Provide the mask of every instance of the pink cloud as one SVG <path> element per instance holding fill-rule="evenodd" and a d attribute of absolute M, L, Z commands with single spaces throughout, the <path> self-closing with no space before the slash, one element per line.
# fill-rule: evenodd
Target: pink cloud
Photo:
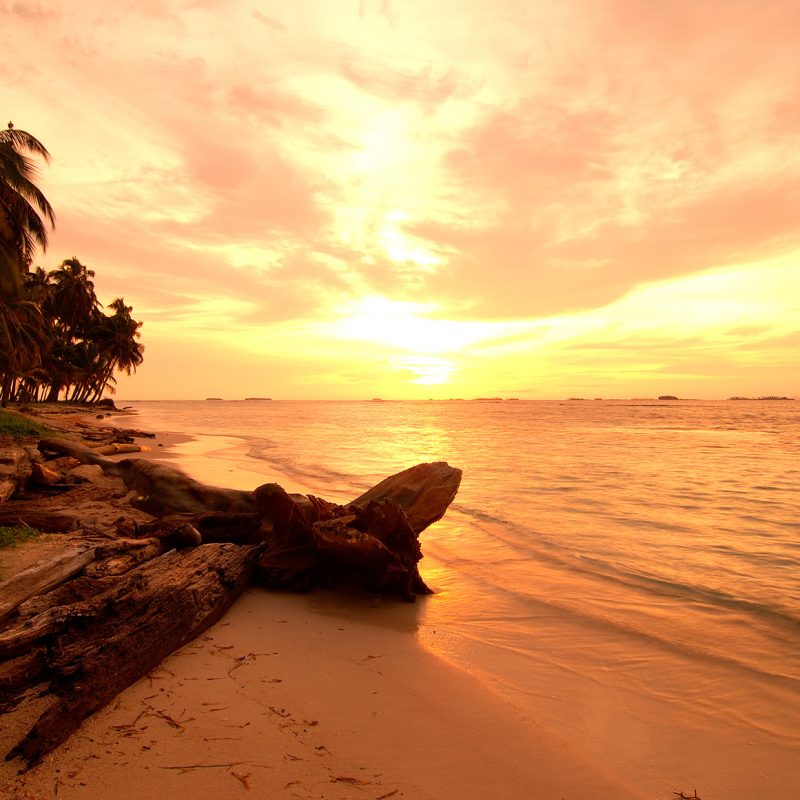
<path fill-rule="evenodd" d="M 385 59 L 369 58 L 360 53 L 357 57 L 351 53 L 340 61 L 339 69 L 343 77 L 364 92 L 392 103 L 414 102 L 428 108 L 441 104 L 456 93 L 459 87 L 453 69 L 440 75 L 430 63 L 420 66 L 415 63 L 413 68 L 403 68 L 387 63 Z"/>
<path fill-rule="evenodd" d="M 311 104 L 297 97 L 269 86 L 256 88 L 243 84 L 236 84 L 229 93 L 231 107 L 237 113 L 256 117 L 259 121 L 276 126 L 280 126 L 288 122 L 321 123 L 324 117 L 321 106 Z"/>
<path fill-rule="evenodd" d="M 265 26 L 274 31 L 281 32 L 285 32 L 287 29 L 285 25 L 279 21 L 273 18 L 268 16 L 259 10 L 255 8 L 252 12 L 252 16 Z"/>

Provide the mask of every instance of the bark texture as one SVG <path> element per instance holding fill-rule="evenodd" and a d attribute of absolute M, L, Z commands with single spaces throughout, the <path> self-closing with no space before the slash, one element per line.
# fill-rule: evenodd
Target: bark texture
<path fill-rule="evenodd" d="M 46 679 L 54 700 L 31 729 L 9 752 L 5 758 L 21 757 L 29 767 L 38 762 L 42 756 L 67 739 L 80 723 L 123 690 L 157 666 L 168 654 L 187 643 L 220 619 L 251 580 L 255 548 L 228 544 L 210 544 L 189 550 L 167 554 L 122 577 L 93 598 L 46 611 L 0 636 L 0 658 L 12 657 L 5 666 L 6 694 L 0 697 L 0 704 L 11 705 L 22 687 L 37 679 Z"/>

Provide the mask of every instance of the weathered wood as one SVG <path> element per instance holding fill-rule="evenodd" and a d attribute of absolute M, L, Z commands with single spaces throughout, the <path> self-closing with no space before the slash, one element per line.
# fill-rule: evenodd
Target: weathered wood
<path fill-rule="evenodd" d="M 96 559 L 85 568 L 84 573 L 87 577 L 96 578 L 121 575 L 133 569 L 144 562 L 162 555 L 170 546 L 162 539 L 153 538 L 138 540 L 119 540 L 114 542 L 112 547 L 98 547 L 95 553 Z"/>
<path fill-rule="evenodd" d="M 32 460 L 29 448 L 13 443 L 8 443 L 4 441 L 0 447 L 0 503 L 3 503 L 11 498 L 19 488 L 23 486 L 29 478 L 32 470 Z"/>
<path fill-rule="evenodd" d="M 122 454 L 140 452 L 144 449 L 142 446 L 130 443 L 115 443 L 103 444 L 97 447 L 93 448 L 94 452 L 99 455 L 107 455 Z"/>
<path fill-rule="evenodd" d="M 208 486 L 193 479 L 180 470 L 165 464 L 144 459 L 124 459 L 116 461 L 106 456 L 98 455 L 95 450 L 70 440 L 46 438 L 39 441 L 40 451 L 71 456 L 86 464 L 95 464 L 101 466 L 106 474 L 121 478 L 129 490 L 137 492 L 138 497 L 131 501 L 134 506 L 156 516 L 187 512 L 223 512 L 238 513 L 255 511 L 251 492 Z"/>
<path fill-rule="evenodd" d="M 272 522 L 273 532 L 259 561 L 257 575 L 260 582 L 272 588 L 307 589 L 319 582 L 330 585 L 342 577 L 354 578 L 368 589 L 387 594 L 399 594 L 405 601 L 412 601 L 416 594 L 431 593 L 419 574 L 417 564 L 422 556 L 417 533 L 413 530 L 402 508 L 391 498 L 368 502 L 362 507 L 352 504 L 347 507 L 328 502 L 313 496 L 299 497 L 287 494 L 278 484 L 267 484 L 256 489 L 254 493 L 258 507 Z"/>
<path fill-rule="evenodd" d="M 418 534 L 442 517 L 453 500 L 459 488 L 463 471 L 444 462 L 431 462 L 417 465 L 387 478 L 351 502 L 351 505 L 363 507 L 371 501 L 390 499 L 396 502 L 403 510 L 413 531 Z"/>
<path fill-rule="evenodd" d="M 191 537 L 198 537 L 194 544 L 226 542 L 245 545 L 259 543 L 268 539 L 272 526 L 258 513 L 241 512 L 237 513 L 212 512 L 210 513 L 191 513 L 171 514 L 151 522 L 137 525 L 135 535 L 167 538 L 176 547 L 192 545 Z"/>
<path fill-rule="evenodd" d="M 112 588 L 119 579 L 117 575 L 97 578 L 92 578 L 85 575 L 79 575 L 51 591 L 31 598 L 20 605 L 16 610 L 15 618 L 16 624 L 33 618 L 53 608 L 70 605 L 87 600 Z"/>
<path fill-rule="evenodd" d="M 39 565 L 35 565 L 0 583 L 0 623 L 4 620 L 23 602 L 36 595 L 49 591 L 78 573 L 94 559 L 94 550 L 82 548 L 72 548 L 57 557 Z"/>
<path fill-rule="evenodd" d="M 180 470 L 165 464 L 144 459 L 124 459 L 119 461 L 101 464 L 105 472 L 121 478 L 129 489 L 136 491 L 139 496 L 131 503 L 138 508 L 158 517 L 183 512 L 221 512 L 234 513 L 251 512 L 255 510 L 251 492 L 207 486 L 191 478 Z"/>
<path fill-rule="evenodd" d="M 330 564 L 331 560 L 339 567 L 338 572 L 350 573 L 369 589 L 382 594 L 397 594 L 407 601 L 413 601 L 416 594 L 431 594 L 430 590 L 419 575 L 417 564 L 422 555 L 417 538 L 401 508 L 392 499 L 385 499 L 380 502 L 371 502 L 355 515 L 314 523 L 311 528 L 315 550 Z"/>
<path fill-rule="evenodd" d="M 40 682 L 45 668 L 45 649 L 40 647 L 26 653 L 19 657 L 0 664 L 0 713 L 6 713 L 15 707 L 21 698 L 28 689 Z"/>
<path fill-rule="evenodd" d="M 9 499 L 15 492 L 17 488 L 17 481 L 9 478 L 0 479 L 0 503 L 2 503 Z"/>
<path fill-rule="evenodd" d="M 118 477 L 137 495 L 131 503 L 160 518 L 144 523 L 131 512 L 116 519 L 116 540 L 85 552 L 84 574 L 51 586 L 38 587 L 35 595 L 16 603 L 12 627 L 0 631 L 0 709 L 13 706 L 26 690 L 41 682 L 53 698 L 50 706 L 6 758 L 22 757 L 29 767 L 67 738 L 80 722 L 158 664 L 168 654 L 193 638 L 220 618 L 258 570 L 259 579 L 270 586 L 300 590 L 353 578 L 371 591 L 399 595 L 407 601 L 428 590 L 418 572 L 420 531 L 441 517 L 457 491 L 462 472 L 443 463 L 423 464 L 389 478 L 344 507 L 313 496 L 290 494 L 270 483 L 251 493 L 205 486 L 170 466 L 141 459 L 112 460 L 87 447 L 65 440 L 42 440 L 41 449 L 100 466 L 105 474 Z M 16 501 L 12 512 L 33 524 L 31 517 Z M 59 513 L 36 521 L 44 521 L 71 516 Z"/>
<path fill-rule="evenodd" d="M 64 512 L 52 512 L 31 509 L 10 504 L 10 506 L 0 507 L 0 525 L 22 525 L 42 532 L 53 533 L 69 532 L 78 528 L 81 522 L 77 515 Z"/>
<path fill-rule="evenodd" d="M 156 666 L 171 652 L 190 641 L 220 619 L 250 581 L 256 548 L 225 544 L 211 544 L 166 555 L 121 578 L 119 587 L 72 607 L 58 619 L 57 630 L 50 629 L 46 671 L 50 677 L 50 688 L 58 696 L 28 733 L 6 756 L 7 760 L 20 756 L 29 768 L 69 737 L 82 721 Z"/>
<path fill-rule="evenodd" d="M 97 455 L 91 448 L 71 440 L 58 438 L 46 438 L 40 439 L 38 446 L 39 450 L 44 453 L 57 453 L 61 455 L 67 455 L 78 460 L 82 463 L 95 464 L 102 466 L 113 464 L 113 460 L 106 457 Z"/>

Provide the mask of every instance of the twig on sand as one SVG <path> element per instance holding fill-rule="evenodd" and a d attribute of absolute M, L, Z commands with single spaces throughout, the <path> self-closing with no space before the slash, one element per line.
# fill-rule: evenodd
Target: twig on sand
<path fill-rule="evenodd" d="M 229 768 L 247 763 L 248 762 L 243 761 L 241 762 L 234 762 L 210 764 L 193 764 L 185 765 L 163 766 L 160 768 L 167 770 L 187 771 L 197 769 Z"/>
<path fill-rule="evenodd" d="M 235 771 L 231 769 L 230 774 L 234 777 L 241 782 L 245 789 L 251 789 L 248 779 L 251 777 L 251 773 L 242 774 Z"/>
<path fill-rule="evenodd" d="M 367 785 L 371 783 L 371 781 L 365 781 L 358 778 L 347 776 L 336 776 L 330 775 L 330 782 L 339 782 L 346 783 L 354 785 Z"/>
<path fill-rule="evenodd" d="M 673 790 L 673 794 L 677 797 L 683 800 L 702 800 L 697 794 L 696 788 L 692 795 L 687 795 L 683 793 L 683 791 L 678 792 Z"/>

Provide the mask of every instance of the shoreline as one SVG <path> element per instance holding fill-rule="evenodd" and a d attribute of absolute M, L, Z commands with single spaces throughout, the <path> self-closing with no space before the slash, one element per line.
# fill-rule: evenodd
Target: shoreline
<path fill-rule="evenodd" d="M 39 798 L 58 786 L 58 798 L 74 799 L 159 797 L 174 793 L 200 800 L 244 796 L 249 788 L 264 797 L 319 798 L 395 797 L 422 800 L 527 797 L 580 800 L 604 796 L 640 798 L 597 766 L 588 764 L 545 731 L 537 731 L 487 692 L 478 681 L 422 651 L 413 637 L 413 607 L 384 608 L 379 621 L 359 598 L 349 602 L 324 591 L 305 596 L 274 594 L 250 588 L 218 624 L 170 657 L 86 722 L 70 740 L 22 778 L 24 789 Z"/>
<path fill-rule="evenodd" d="M 174 791 L 200 798 L 237 797 L 254 788 L 260 796 L 344 798 L 356 797 L 434 799 L 531 797 L 581 800 L 610 795 L 621 800 L 642 796 L 498 697 L 476 678 L 433 654 L 417 638 L 417 624 L 425 599 L 412 606 L 392 601 L 373 602 L 372 597 L 316 591 L 308 595 L 274 594 L 252 587 L 213 628 L 174 654 L 83 724 L 70 740 L 21 777 L 13 775 L 19 765 L 4 762 L 0 770 L 0 786 L 20 800 L 54 797 L 85 800 L 163 796 Z M 202 459 L 203 442 L 183 434 L 159 432 L 144 453 L 123 455 L 169 461 L 181 469 L 186 455 L 175 451 L 182 447 Z M 5 730 L 2 745 L 12 738 Z"/>

